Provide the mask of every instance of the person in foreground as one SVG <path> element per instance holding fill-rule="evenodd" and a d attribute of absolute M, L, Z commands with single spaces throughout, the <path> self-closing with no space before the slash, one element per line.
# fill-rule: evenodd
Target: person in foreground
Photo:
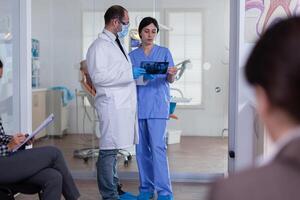
<path fill-rule="evenodd" d="M 23 142 L 26 138 L 25 134 L 21 133 L 18 133 L 14 135 L 6 135 L 3 127 L 1 117 L 0 120 L 0 185 L 11 185 L 20 184 L 25 185 L 27 184 L 36 186 L 41 188 L 41 196 L 43 200 L 61 200 L 61 193 L 66 200 L 76 200 L 81 196 L 67 167 L 62 154 L 59 149 L 52 146 L 20 150 L 13 153 L 12 150 Z M 0 59 L 0 78 L 2 77 L 3 71 L 3 64 Z"/>
<path fill-rule="evenodd" d="M 147 84 L 137 85 L 138 103 L 139 135 L 139 144 L 136 145 L 136 153 L 140 182 L 138 200 L 148 200 L 153 198 L 155 190 L 158 194 L 158 200 L 169 200 L 173 199 L 173 195 L 170 178 L 167 155 L 166 138 L 166 125 L 169 118 L 170 94 L 169 84 L 174 82 L 177 70 L 174 66 L 174 63 L 169 49 L 153 44 L 159 30 L 159 26 L 155 18 L 145 16 L 139 24 L 138 31 L 142 42 L 140 47 L 133 51 L 129 54 L 133 65 L 133 69 L 139 69 L 142 61 L 149 61 L 168 62 L 168 69 L 167 74 L 161 74 L 155 75 L 147 74 L 143 75 L 143 81 Z"/>
<path fill-rule="evenodd" d="M 118 193 L 119 180 L 117 174 L 117 155 L 119 150 L 133 146 L 138 142 L 138 139 L 137 107 L 136 84 L 133 76 L 139 77 L 141 72 L 136 72 L 132 70 L 130 59 L 125 49 L 121 43 L 120 38 L 125 37 L 128 31 L 129 21 L 128 11 L 120 5 L 114 5 L 107 9 L 104 16 L 105 24 L 104 30 L 89 48 L 86 57 L 88 69 L 92 82 L 96 89 L 95 106 L 99 117 L 100 125 L 99 155 L 97 163 L 97 177 L 99 190 L 103 200 L 130 199 L 135 197 L 129 193 Z"/>
<path fill-rule="evenodd" d="M 257 107 L 258 112 L 267 129 L 267 131 L 275 144 L 276 150 L 269 160 L 265 162 L 262 166 L 239 173 L 228 178 L 217 182 L 213 185 L 209 199 L 215 200 L 299 200 L 300 198 L 300 127 L 300 94 L 299 90 L 300 86 L 300 17 L 293 17 L 279 22 L 269 28 L 261 37 L 252 52 L 247 62 L 245 70 L 246 77 L 248 81 L 253 87 L 256 93 Z"/>

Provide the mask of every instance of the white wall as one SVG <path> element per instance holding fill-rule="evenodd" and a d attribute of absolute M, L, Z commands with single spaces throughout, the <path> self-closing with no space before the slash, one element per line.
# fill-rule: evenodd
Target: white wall
<path fill-rule="evenodd" d="M 33 38 L 40 40 L 41 50 L 41 87 L 47 87 L 57 85 L 64 85 L 73 90 L 80 87 L 78 80 L 78 71 L 74 69 L 74 65 L 78 64 L 81 59 L 82 43 L 82 24 L 81 20 L 82 10 L 104 10 L 113 4 L 121 4 L 129 10 L 139 10 L 152 9 L 154 5 L 152 1 L 145 1 L 142 3 L 133 0 L 125 1 L 110 1 L 78 0 L 32 0 L 32 32 Z M 229 29 L 229 0 L 190 0 L 186 1 L 176 0 L 164 0 L 162 1 L 157 1 L 157 8 L 162 12 L 169 8 L 201 8 L 204 12 L 204 50 L 203 54 L 204 62 L 210 62 L 212 67 L 209 71 L 204 71 L 203 78 L 204 82 L 203 91 L 203 101 L 204 103 L 202 108 L 178 108 L 176 112 L 179 118 L 179 121 L 171 120 L 169 124 L 171 129 L 182 129 L 184 135 L 207 135 L 214 136 L 221 135 L 222 130 L 226 125 L 227 117 L 225 113 L 227 113 L 228 83 L 228 75 L 227 52 L 225 47 L 228 47 Z M 76 132 L 75 101 L 71 104 L 70 132 Z M 216 93 L 214 89 L 218 86 L 222 88 L 222 93 Z M 79 132 L 82 132 L 82 122 L 79 123 Z M 86 127 L 91 127 L 91 124 L 86 124 Z M 83 117 L 79 116 L 80 122 Z"/>
<path fill-rule="evenodd" d="M 82 22 L 81 12 L 82 6 L 80 1 L 76 0 L 32 0 L 32 37 L 40 41 L 40 54 L 41 70 L 40 68 L 41 83 L 40 87 L 65 86 L 74 92 L 76 88 L 80 90 L 79 77 L 79 63 L 82 59 L 82 55 L 81 51 L 82 47 Z M 77 132 L 76 119 L 76 105 L 74 99 L 69 106 L 70 116 L 69 120 L 70 132 Z M 92 132 L 92 124 L 86 124 L 86 127 L 89 127 L 88 132 Z M 79 128 L 79 132 L 83 130 L 81 126 Z M 82 114 L 80 114 L 79 119 L 81 119 Z"/>
<path fill-rule="evenodd" d="M 183 135 L 199 135 L 220 136 L 223 128 L 227 128 L 227 124 L 228 84 L 228 52 L 225 48 L 229 46 L 229 1 L 161 1 L 161 5 L 159 6 L 161 9 L 174 8 L 186 8 L 190 9 L 195 8 L 200 8 L 204 12 L 203 37 L 204 44 L 203 61 L 211 64 L 211 69 L 207 71 L 203 69 L 203 105 L 201 108 L 197 107 L 186 108 L 178 107 L 175 114 L 179 117 L 179 120 L 170 120 L 169 125 L 169 129 L 179 129 L 183 130 Z M 214 92 L 216 87 L 221 87 L 222 91 L 219 93 Z"/>
<path fill-rule="evenodd" d="M 41 80 L 41 87 L 49 87 L 53 82 L 53 63 L 51 58 L 53 58 L 53 52 L 52 43 L 53 39 L 52 16 L 52 5 L 51 1 L 47 0 L 32 0 L 32 38 L 40 40 L 40 58 L 41 68 L 40 72 Z"/>

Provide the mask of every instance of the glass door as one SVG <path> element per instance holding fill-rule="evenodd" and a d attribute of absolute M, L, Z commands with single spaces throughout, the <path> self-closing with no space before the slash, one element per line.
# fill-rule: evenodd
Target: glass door
<path fill-rule="evenodd" d="M 130 21 L 130 34 L 135 32 L 142 18 L 148 16 L 155 17 L 159 23 L 160 30 L 155 43 L 169 48 L 174 60 L 175 65 L 183 70 L 178 75 L 176 82 L 170 85 L 173 102 L 177 104 L 174 113 L 167 122 L 167 146 L 171 176 L 174 181 L 205 181 L 227 173 L 228 157 L 228 102 L 229 80 L 229 12 L 230 3 L 228 0 L 218 1 L 183 2 L 177 1 L 154 1 L 139 4 L 137 0 L 128 2 L 118 1 L 103 2 L 95 1 L 83 12 L 83 55 L 85 55 L 88 47 L 102 30 L 104 26 L 103 16 L 106 8 L 112 5 L 119 4 L 123 6 L 129 11 Z M 133 155 L 131 162 L 127 166 L 121 158 L 119 165 L 120 176 L 137 178 L 138 170 L 134 148 L 128 149 Z M 132 35 L 128 34 L 124 41 L 130 53 L 132 49 Z"/>
<path fill-rule="evenodd" d="M 14 125 L 13 103 L 12 105 L 13 99 L 13 83 L 12 79 L 13 75 L 13 44 L 12 37 L 13 39 L 12 26 L 12 5 L 11 1 L 7 0 L 1 0 L 0 3 L 1 4 L 0 9 L 0 58 L 4 66 L 3 77 L 2 75 L 0 88 L 1 94 L 0 104 L 1 106 L 1 117 L 3 121 L 3 125 L 7 133 L 12 133 L 14 128 L 13 123 Z"/>
<path fill-rule="evenodd" d="M 26 79 L 20 79 L 20 65 L 22 59 L 26 60 L 25 54 L 21 54 L 21 51 L 26 50 L 26 39 L 20 37 L 20 31 L 24 31 L 24 27 L 27 25 L 25 16 L 23 16 L 24 26 L 21 28 L 20 15 L 20 7 L 21 2 L 17 0 L 0 0 L 0 58 L 4 66 L 3 69 L 3 75 L 0 81 L 0 91 L 1 95 L 0 100 L 0 113 L 5 131 L 8 134 L 12 134 L 21 131 L 30 131 L 30 127 L 27 126 L 27 120 L 24 120 L 22 111 L 20 110 L 25 109 L 24 104 L 27 100 L 27 96 L 22 96 L 23 100 L 21 104 L 21 90 L 26 91 L 26 84 L 21 85 L 20 83 Z M 28 64 L 23 63 L 24 68 L 26 68 Z M 20 48 L 22 42 L 23 49 Z M 22 2 L 24 6 L 26 3 Z"/>
<path fill-rule="evenodd" d="M 176 66 L 181 69 L 174 84 L 171 84 L 172 105 L 176 104 L 175 110 L 167 123 L 167 143 L 170 169 L 172 180 L 200 181 L 227 173 L 228 131 L 229 50 L 229 0 L 186 1 L 162 0 L 145 1 L 141 4 L 139 0 L 125 1 L 118 0 L 110 1 L 84 0 L 75 0 L 71 3 L 67 0 L 32 0 L 32 84 L 33 90 L 32 95 L 33 111 L 42 116 L 33 115 L 33 128 L 50 112 L 55 112 L 59 119 L 54 124 L 60 129 L 48 129 L 37 142 L 37 145 L 55 145 L 61 149 L 71 169 L 75 172 L 85 176 L 95 176 L 96 153 L 99 139 L 99 125 L 96 112 L 93 106 L 93 100 L 82 84 L 82 75 L 85 71 L 80 71 L 85 65 L 84 61 L 88 47 L 98 36 L 104 28 L 104 12 L 111 6 L 117 4 L 121 5 L 129 11 L 130 23 L 129 33 L 124 41 L 127 52 L 137 48 L 133 40 L 137 34 L 137 28 L 142 18 L 149 16 L 156 18 L 159 23 L 160 31 L 154 43 L 169 48 Z M 125 156 L 120 156 L 118 164 L 121 178 L 126 177 L 138 179 L 138 169 L 136 161 L 135 148 L 125 149 Z"/>
<path fill-rule="evenodd" d="M 173 55 L 174 61 L 183 72 L 171 86 L 171 92 L 174 98 L 174 105 L 176 102 L 176 109 L 174 113 L 177 118 L 170 118 L 168 129 L 169 137 L 170 165 L 174 172 L 179 173 L 214 174 L 221 174 L 227 172 L 228 121 L 228 103 L 229 43 L 229 1 L 219 1 L 207 6 L 203 6 L 200 2 L 197 9 L 195 5 L 181 9 L 171 8 L 166 10 L 166 17 L 167 25 L 172 27 L 172 31 L 164 31 L 165 37 L 165 42 L 169 47 Z M 213 31 L 216 29 L 220 31 Z"/>
<path fill-rule="evenodd" d="M 83 75 L 85 66 L 83 62 L 85 58 L 82 51 L 84 47 L 82 44 L 84 32 L 82 30 L 83 20 L 86 15 L 83 8 L 93 5 L 92 1 L 80 0 L 69 1 L 69 0 L 60 1 L 54 0 L 32 0 L 32 36 L 31 40 L 32 46 L 32 126 L 34 130 L 49 114 L 53 113 L 55 117 L 54 122 L 44 131 L 40 134 L 35 143 L 36 146 L 52 145 L 58 147 L 63 153 L 65 160 L 75 176 L 84 177 L 93 176 L 95 171 L 95 163 L 98 153 L 98 142 L 96 131 L 98 126 L 97 117 L 92 104 L 89 100 L 93 100 L 93 96 L 85 89 L 83 82 L 85 78 Z"/>

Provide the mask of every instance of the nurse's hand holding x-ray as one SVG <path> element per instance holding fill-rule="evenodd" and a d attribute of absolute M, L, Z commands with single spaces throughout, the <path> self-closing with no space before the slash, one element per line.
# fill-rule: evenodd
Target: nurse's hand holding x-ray
<path fill-rule="evenodd" d="M 133 75 L 134 79 L 137 79 L 141 76 L 145 74 L 146 74 L 146 72 L 144 68 L 138 67 L 134 67 L 132 68 L 133 70 Z"/>
<path fill-rule="evenodd" d="M 172 76 L 176 75 L 177 71 L 177 67 L 168 67 L 168 70 L 167 71 L 168 75 L 174 75 Z"/>
<path fill-rule="evenodd" d="M 177 67 L 168 67 L 167 75 L 167 79 L 169 83 L 173 83 L 175 80 L 176 75 L 178 70 Z"/>
<path fill-rule="evenodd" d="M 168 67 L 167 76 L 168 82 L 173 83 L 175 81 L 175 77 L 177 72 L 177 67 Z M 150 74 L 146 74 L 143 76 L 144 80 L 151 80 L 155 79 L 155 75 Z"/>

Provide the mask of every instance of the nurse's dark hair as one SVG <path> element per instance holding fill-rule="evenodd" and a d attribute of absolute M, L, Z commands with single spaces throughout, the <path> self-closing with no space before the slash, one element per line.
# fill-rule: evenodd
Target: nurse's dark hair
<path fill-rule="evenodd" d="M 106 10 L 105 14 L 104 15 L 105 24 L 107 25 L 112 19 L 117 19 L 122 20 L 122 19 L 127 11 L 125 8 L 119 5 L 114 5 L 112 6 Z"/>
<path fill-rule="evenodd" d="M 0 68 L 3 68 L 3 64 L 0 58 Z"/>
<path fill-rule="evenodd" d="M 151 17 L 146 17 L 142 19 L 139 25 L 138 30 L 140 36 L 141 33 L 143 28 L 151 24 L 152 22 L 154 25 L 157 29 L 157 34 L 159 31 L 159 27 L 158 23 L 156 19 Z"/>
<path fill-rule="evenodd" d="M 280 21 L 273 25 L 264 33 L 256 44 L 245 66 L 245 73 L 247 81 L 253 86 L 259 86 L 263 88 L 272 106 L 280 109 L 290 116 L 295 121 L 300 122 L 300 90 L 299 92 L 300 84 L 300 17 L 293 17 Z"/>

